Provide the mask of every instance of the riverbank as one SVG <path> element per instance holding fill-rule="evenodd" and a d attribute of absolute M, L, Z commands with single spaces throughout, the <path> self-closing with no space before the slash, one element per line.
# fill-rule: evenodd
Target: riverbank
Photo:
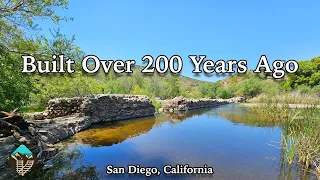
<path fill-rule="evenodd" d="M 299 108 L 297 109 L 304 108 L 320 108 L 320 105 L 304 104 L 284 104 L 288 106 L 288 108 Z M 249 107 L 252 107 L 261 106 L 268 105 L 265 103 L 243 103 L 242 105 Z M 280 103 L 276 103 L 273 105 L 276 105 L 278 107 L 282 107 L 285 105 Z"/>
<path fill-rule="evenodd" d="M 45 161 L 58 153 L 58 148 L 54 145 L 73 135 L 88 128 L 93 124 L 102 123 L 112 123 L 116 121 L 150 116 L 154 116 L 156 111 L 152 102 L 147 96 L 133 95 L 90 95 L 86 97 L 62 98 L 50 100 L 45 111 L 42 112 L 25 114 L 23 121 L 27 126 L 24 130 L 25 133 L 20 133 L 10 134 L 0 138 L 0 144 L 5 149 L 0 151 L 0 157 L 8 157 L 12 151 L 21 144 L 24 144 L 36 154 L 40 161 Z M 164 100 L 157 102 L 162 104 L 162 112 L 185 111 L 195 109 L 210 107 L 214 107 L 225 104 L 241 102 L 246 100 L 242 98 L 222 99 L 201 99 L 199 100 L 180 97 L 169 100 Z M 2 160 L 0 166 L 3 169 L 6 164 L 6 160 Z"/>
<path fill-rule="evenodd" d="M 278 124 L 283 130 L 282 139 L 279 147 L 282 151 L 284 155 L 284 165 L 290 167 L 298 165 L 301 171 L 305 173 L 310 172 L 314 174 L 319 178 L 320 176 L 320 131 L 319 133 L 320 125 L 320 107 L 319 103 L 313 104 L 311 100 L 308 105 L 307 102 L 299 101 L 305 104 L 298 104 L 280 103 L 284 102 L 281 98 L 279 101 L 276 97 L 271 100 L 266 100 L 255 103 L 244 103 L 243 105 L 248 107 L 249 111 L 256 113 L 263 118 L 266 122 L 273 122 Z M 292 100 L 286 100 L 286 102 L 292 102 Z M 318 99 L 314 100 L 318 102 Z"/>
<path fill-rule="evenodd" d="M 15 126 L 1 124 L 6 131 L 0 133 L 0 144 L 2 148 L 0 151 L 1 162 L 0 160 L 0 179 L 14 173 L 14 169 L 9 167 L 5 160 L 19 145 L 24 144 L 33 152 L 40 162 L 46 161 L 58 153 L 58 149 L 55 144 L 73 135 L 90 127 L 92 124 L 110 122 L 118 120 L 122 120 L 149 116 L 153 116 L 155 112 L 155 109 L 151 101 L 147 96 L 131 95 L 90 95 L 86 97 L 64 98 L 54 99 L 49 101 L 47 109 L 43 112 L 35 113 L 31 114 L 15 115 L 11 117 L 10 113 L 4 114 L 0 118 L 7 118 L 2 121 L 8 122 Z M 22 130 L 17 131 L 17 127 Z"/>

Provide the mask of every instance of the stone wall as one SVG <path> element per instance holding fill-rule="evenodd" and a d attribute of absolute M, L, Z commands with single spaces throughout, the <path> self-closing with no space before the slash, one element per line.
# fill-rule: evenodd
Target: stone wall
<path fill-rule="evenodd" d="M 90 117 L 91 121 L 95 123 L 101 121 L 106 121 L 121 120 L 142 117 L 149 116 L 153 116 L 155 112 L 155 108 L 152 103 L 152 102 L 147 96 L 137 95 L 90 95 L 86 100 L 83 105 L 83 109 L 84 115 Z"/>
<path fill-rule="evenodd" d="M 86 97 L 66 98 L 62 98 L 50 100 L 48 108 L 43 112 L 34 114 L 34 120 L 30 121 L 38 127 L 41 140 L 47 143 L 54 144 L 78 132 L 89 128 L 92 124 L 102 122 L 107 122 L 150 116 L 154 116 L 155 110 L 151 100 L 147 96 L 135 95 L 90 95 Z"/>
<path fill-rule="evenodd" d="M 65 98 L 61 98 L 53 99 L 49 101 L 47 109 L 43 112 L 34 114 L 34 119 L 37 120 L 50 119 L 67 116 L 74 115 L 86 117 L 92 121 L 96 122 L 103 121 L 108 121 L 128 119 L 147 116 L 152 116 L 155 112 L 154 107 L 151 101 L 147 96 L 135 95 L 90 95 L 86 97 Z"/>
<path fill-rule="evenodd" d="M 50 119 L 58 117 L 68 116 L 69 115 L 83 112 L 83 107 L 81 106 L 83 103 L 85 99 L 84 97 L 76 97 L 74 98 L 61 98 L 53 99 L 48 102 L 48 106 L 46 110 L 43 112 L 42 113 L 38 113 L 35 115 L 35 119 L 39 120 L 44 119 Z"/>
<path fill-rule="evenodd" d="M 90 95 L 86 97 L 56 99 L 49 101 L 49 107 L 42 113 L 38 113 L 33 117 L 38 120 L 29 121 L 40 129 L 39 133 L 42 140 L 47 143 L 54 144 L 78 132 L 89 128 L 92 124 L 102 122 L 108 122 L 149 116 L 153 116 L 155 112 L 155 108 L 150 100 L 147 96 L 135 95 Z M 219 99 L 201 99 L 199 100 L 181 97 L 177 97 L 173 99 L 160 101 L 163 105 L 163 111 L 182 111 L 201 108 L 218 106 L 223 104 L 232 103 L 243 102 L 245 98 Z"/>
<path fill-rule="evenodd" d="M 161 103 L 163 108 L 161 110 L 165 112 L 170 111 L 183 111 L 195 109 L 210 107 L 214 107 L 225 104 L 234 103 L 244 102 L 245 100 L 245 98 L 239 97 L 228 99 L 196 99 L 181 97 L 176 97 L 176 98 L 169 100 L 164 100 L 159 103 Z"/>

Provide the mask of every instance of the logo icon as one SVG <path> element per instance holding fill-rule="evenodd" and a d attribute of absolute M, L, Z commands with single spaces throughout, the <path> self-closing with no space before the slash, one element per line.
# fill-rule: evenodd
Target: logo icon
<path fill-rule="evenodd" d="M 8 158 L 8 162 L 12 167 L 16 169 L 17 173 L 21 176 L 24 176 L 33 166 L 36 162 L 37 161 L 36 157 L 34 157 L 31 151 L 24 145 L 20 145 Z"/>

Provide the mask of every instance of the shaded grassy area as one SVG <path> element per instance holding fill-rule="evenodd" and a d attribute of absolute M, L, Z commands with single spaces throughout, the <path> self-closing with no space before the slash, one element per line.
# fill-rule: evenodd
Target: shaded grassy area
<path fill-rule="evenodd" d="M 23 113 L 27 113 L 40 112 L 44 111 L 46 108 L 46 106 L 31 106 L 29 107 L 22 107 L 19 112 Z"/>

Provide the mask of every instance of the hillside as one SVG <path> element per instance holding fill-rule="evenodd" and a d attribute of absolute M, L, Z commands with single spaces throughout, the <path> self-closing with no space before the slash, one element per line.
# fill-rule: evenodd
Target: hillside
<path fill-rule="evenodd" d="M 278 101 L 289 101 L 292 103 L 299 103 L 303 104 L 313 102 L 319 103 L 315 100 L 320 98 L 320 57 L 315 57 L 314 59 L 308 60 L 299 61 L 299 68 L 297 72 L 293 73 L 288 73 L 281 79 L 274 79 L 271 73 L 254 73 L 251 71 L 249 71 L 245 74 L 237 74 L 217 82 L 218 86 L 222 87 L 227 90 L 229 96 L 245 96 L 248 98 L 254 98 L 252 101 L 260 102 L 266 100 L 270 100 L 274 99 L 279 96 Z M 218 90 L 217 92 L 216 96 L 219 96 Z"/>
<path fill-rule="evenodd" d="M 275 95 L 293 91 L 301 93 L 311 93 L 316 94 L 320 92 L 320 88 L 319 83 L 320 79 L 318 67 L 319 67 L 319 57 L 312 60 L 299 62 L 300 67 L 297 73 L 293 74 L 287 74 L 284 79 L 274 80 L 269 74 L 248 72 L 245 74 L 235 74 L 217 82 L 206 82 L 179 75 L 169 74 L 171 73 L 161 74 L 156 73 L 150 74 L 141 74 L 142 66 L 135 66 L 132 74 L 117 74 L 112 71 L 106 74 L 101 69 L 97 74 L 91 75 L 82 71 L 80 66 L 75 73 L 62 75 L 58 74 L 40 75 L 34 74 L 31 78 L 35 81 L 34 90 L 31 96 L 32 104 L 46 104 L 50 98 L 84 96 L 90 94 L 133 94 L 146 95 L 152 98 L 168 99 L 180 96 L 195 98 L 229 98 L 237 96 L 244 96 L 248 98 L 252 98 L 262 94 Z"/>
<path fill-rule="evenodd" d="M 44 104 L 50 99 L 61 97 L 67 97 L 84 96 L 90 94 L 98 94 L 102 93 L 107 94 L 136 94 L 147 95 L 152 98 L 157 97 L 164 99 L 173 98 L 177 96 L 200 97 L 199 87 L 207 83 L 205 82 L 180 75 L 176 75 L 168 73 L 162 75 L 157 73 L 151 74 L 141 74 L 142 66 L 134 66 L 132 74 L 117 74 L 112 71 L 106 74 L 101 68 L 98 73 L 91 75 L 82 71 L 80 67 L 76 67 L 76 72 L 72 74 L 54 74 L 42 75 L 36 74 L 32 75 L 35 82 L 35 90 L 32 96 L 33 102 Z"/>

